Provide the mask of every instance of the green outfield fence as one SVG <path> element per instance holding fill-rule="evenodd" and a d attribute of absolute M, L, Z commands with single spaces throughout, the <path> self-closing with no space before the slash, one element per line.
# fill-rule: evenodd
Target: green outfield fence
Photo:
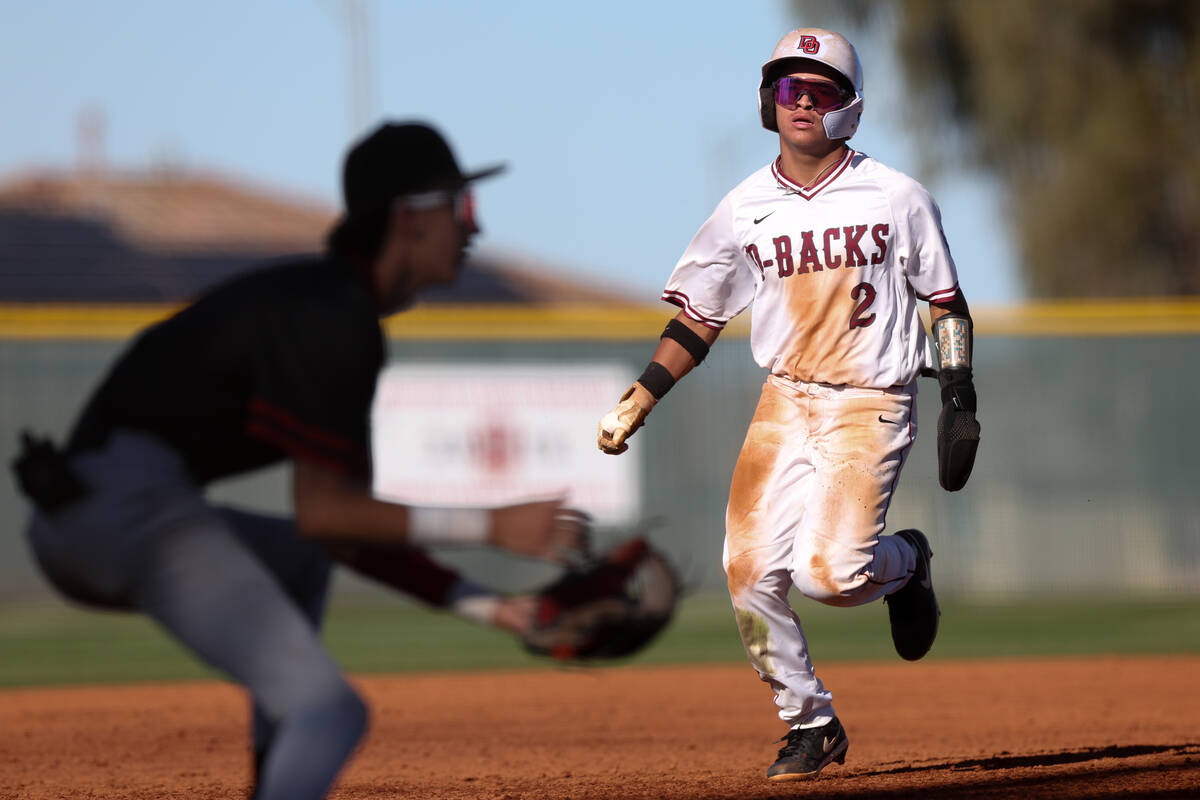
<path fill-rule="evenodd" d="M 938 401 L 935 383 L 923 380 L 919 409 L 922 428 L 890 513 L 889 527 L 919 527 L 931 533 L 940 592 L 966 598 L 1038 593 L 1082 596 L 1200 592 L 1200 424 L 1196 397 L 1200 397 L 1200 299 L 1060 303 L 977 309 L 976 357 L 982 440 L 974 475 L 964 491 L 948 495 L 937 486 L 934 443 Z M 666 398 L 625 458 L 642 458 L 642 512 L 665 518 L 653 537 L 680 562 L 693 588 L 719 590 L 723 585 L 719 563 L 725 498 L 733 463 L 764 376 L 750 358 L 746 324 L 740 321 L 721 337 L 705 364 Z M 469 362 L 621 363 L 633 377 L 641 370 L 672 308 L 663 307 L 592 308 L 428 307 L 398 316 L 387 324 L 393 359 L 422 363 Z M 167 307 L 0 306 L 0 458 L 11 460 L 21 426 L 61 434 L 104 369 L 139 327 L 170 312 Z M 0 600 L 24 600 L 49 594 L 29 558 L 21 532 L 25 510 L 10 479 L 0 481 Z M 280 468 L 215 488 L 221 498 L 268 510 L 287 507 L 286 472 Z M 466 555 L 462 564 L 519 582 L 527 572 Z M 615 398 L 596 398 L 597 419 Z"/>

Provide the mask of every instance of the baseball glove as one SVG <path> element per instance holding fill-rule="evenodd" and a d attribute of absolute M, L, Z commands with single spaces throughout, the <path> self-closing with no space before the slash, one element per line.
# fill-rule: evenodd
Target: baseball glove
<path fill-rule="evenodd" d="M 534 626 L 523 638 L 524 645 L 531 652 L 561 660 L 586 660 L 618 658 L 636 653 L 650 643 L 672 619 L 680 593 L 680 584 L 675 570 L 663 555 L 651 547 L 644 538 L 634 537 L 615 547 L 604 556 L 582 567 L 572 568 L 558 580 L 538 593 L 539 603 Z"/>

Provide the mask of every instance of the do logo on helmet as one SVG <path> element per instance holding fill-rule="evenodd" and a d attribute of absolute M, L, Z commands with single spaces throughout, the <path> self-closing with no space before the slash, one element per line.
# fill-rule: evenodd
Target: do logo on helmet
<path fill-rule="evenodd" d="M 810 35 L 802 35 L 798 41 L 797 45 L 797 49 L 805 53 L 810 55 L 818 53 L 820 46 L 818 39 L 814 36 Z"/>

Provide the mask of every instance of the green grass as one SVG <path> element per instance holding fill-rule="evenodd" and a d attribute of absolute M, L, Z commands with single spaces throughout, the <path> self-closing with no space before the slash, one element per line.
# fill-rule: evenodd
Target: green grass
<path fill-rule="evenodd" d="M 1015 603 L 943 602 L 942 628 L 930 659 L 1073 655 L 1109 653 L 1200 653 L 1200 597 L 1174 599 L 1051 599 Z M 9 686 L 188 679 L 215 676 L 152 624 L 141 616 L 91 612 L 58 605 L 32 607 L 0 606 L 0 686 Z M 351 673 L 370 673 L 547 666 L 549 662 L 526 654 L 511 636 L 406 604 L 392 602 L 356 605 L 343 602 L 332 607 L 325 629 L 326 641 L 341 664 Z M 627 663 L 643 664 L 745 662 L 727 598 L 720 596 L 688 597 L 674 623 L 649 650 Z M 880 604 L 853 609 L 833 609 L 803 600 L 796 602 L 816 661 L 894 659 L 888 632 L 886 609 Z"/>

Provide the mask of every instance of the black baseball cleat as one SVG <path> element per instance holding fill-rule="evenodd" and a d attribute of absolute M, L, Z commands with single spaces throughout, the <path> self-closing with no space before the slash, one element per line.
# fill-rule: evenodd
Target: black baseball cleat
<path fill-rule="evenodd" d="M 893 643 L 898 654 L 904 659 L 912 661 L 919 660 L 930 650 L 937 634 L 940 612 L 932 585 L 930 566 L 932 553 L 926 536 L 917 529 L 899 530 L 895 535 L 903 538 L 912 545 L 917 554 L 914 572 L 902 588 L 884 598 L 888 608 Z"/>
<path fill-rule="evenodd" d="M 844 763 L 848 747 L 848 739 L 837 717 L 818 728 L 793 729 L 785 736 L 786 742 L 779 752 L 777 760 L 768 768 L 767 776 L 770 781 L 794 781 L 816 778 L 822 769 L 833 762 Z"/>

